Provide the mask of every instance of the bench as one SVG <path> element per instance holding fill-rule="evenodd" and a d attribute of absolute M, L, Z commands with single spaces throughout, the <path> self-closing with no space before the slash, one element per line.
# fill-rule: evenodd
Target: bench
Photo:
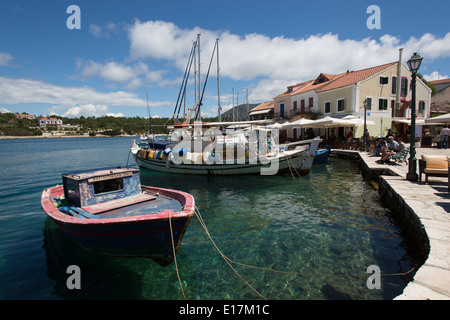
<path fill-rule="evenodd" d="M 395 162 L 399 161 L 400 162 L 404 161 L 406 164 L 407 160 L 406 160 L 409 153 L 410 148 L 406 148 L 402 151 L 397 153 L 395 153 L 388 158 L 391 159 L 395 161 Z"/>
<path fill-rule="evenodd" d="M 428 176 L 447 177 L 449 172 L 449 162 L 450 158 L 446 156 L 432 155 L 422 155 L 422 159 L 419 159 L 419 180 L 420 182 L 423 174 L 425 174 L 426 181 L 428 184 Z"/>

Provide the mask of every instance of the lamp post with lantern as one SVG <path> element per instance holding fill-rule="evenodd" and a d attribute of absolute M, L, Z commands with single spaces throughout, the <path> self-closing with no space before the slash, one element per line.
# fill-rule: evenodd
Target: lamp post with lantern
<path fill-rule="evenodd" d="M 411 104 L 411 115 L 410 138 L 410 155 L 409 162 L 408 171 L 406 176 L 407 180 L 414 181 L 418 181 L 417 166 L 417 159 L 415 158 L 416 152 L 415 146 L 416 114 L 416 80 L 417 72 L 423 59 L 422 57 L 415 52 L 408 62 L 409 68 L 412 74 L 411 87 L 412 91 Z"/>

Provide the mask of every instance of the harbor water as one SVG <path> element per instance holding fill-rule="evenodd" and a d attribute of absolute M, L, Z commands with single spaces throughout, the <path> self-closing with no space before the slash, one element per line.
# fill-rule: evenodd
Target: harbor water
<path fill-rule="evenodd" d="M 222 177 L 177 175 L 141 170 L 141 184 L 181 190 L 193 194 L 199 212 L 209 232 L 209 238 L 197 217 L 192 219 L 176 257 L 181 283 L 178 279 L 174 263 L 164 267 L 147 258 L 123 258 L 96 254 L 79 247 L 67 238 L 46 215 L 40 207 L 41 190 L 61 183 L 62 172 L 128 164 L 137 167 L 129 152 L 131 138 L 115 138 L 30 139 L 0 140 L 0 162 L 1 172 L 0 197 L 0 299 L 125 299 L 176 300 L 183 299 L 180 283 L 187 299 L 219 300 L 224 299 L 258 299 L 262 296 L 271 300 L 391 299 L 401 293 L 414 274 L 402 275 L 420 263 L 412 244 L 396 224 L 389 209 L 382 206 L 377 190 L 363 178 L 357 164 L 353 161 L 331 158 L 326 164 L 313 166 L 311 173 L 306 177 L 280 176 L 242 176 Z M 81 271 L 81 289 L 67 288 L 68 266 L 78 266 Z M 370 266 L 379 268 L 381 273 L 379 289 L 367 285 L 373 272 L 366 272 Z M 211 238 L 225 256 L 232 261 L 233 268 L 253 289 L 244 283 L 229 266 L 213 245 Z"/>

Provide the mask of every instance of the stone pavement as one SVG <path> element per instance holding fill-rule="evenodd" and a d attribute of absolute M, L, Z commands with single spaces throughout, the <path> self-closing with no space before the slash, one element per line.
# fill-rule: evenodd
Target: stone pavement
<path fill-rule="evenodd" d="M 429 255 L 425 262 L 416 273 L 413 281 L 409 283 L 402 294 L 394 299 L 398 300 L 418 300 L 422 299 L 441 300 L 450 300 L 450 193 L 448 193 L 448 178 L 434 177 L 429 177 L 429 184 L 425 183 L 425 176 L 421 177 L 423 181 L 411 182 L 406 179 L 406 174 L 408 170 L 408 164 L 378 164 L 374 162 L 381 157 L 372 157 L 366 152 L 359 152 L 361 158 L 369 171 L 378 172 L 381 182 L 388 186 L 391 195 L 395 193 L 396 199 L 400 199 L 407 211 L 411 211 L 420 230 L 426 234 L 423 238 L 428 238 L 429 244 Z M 450 156 L 450 149 L 424 148 L 416 148 L 416 158 L 420 159 L 422 154 L 433 155 L 443 155 Z M 417 163 L 417 174 L 419 172 Z"/>

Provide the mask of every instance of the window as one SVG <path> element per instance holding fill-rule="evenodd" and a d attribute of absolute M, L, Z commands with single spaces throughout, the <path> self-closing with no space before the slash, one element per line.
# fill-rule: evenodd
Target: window
<path fill-rule="evenodd" d="M 408 92 L 408 79 L 406 77 L 402 77 L 401 80 L 401 90 L 400 94 L 402 97 L 406 97 Z"/>
<path fill-rule="evenodd" d="M 328 101 L 324 103 L 324 113 L 330 113 L 331 111 L 331 103 L 332 102 Z"/>
<path fill-rule="evenodd" d="M 392 82 L 391 93 L 392 95 L 396 95 L 397 93 L 397 78 L 396 76 L 392 76 Z"/>
<path fill-rule="evenodd" d="M 372 97 L 366 97 L 367 103 L 367 110 L 371 110 L 372 108 Z"/>
<path fill-rule="evenodd" d="M 346 110 L 345 109 L 345 99 L 340 99 L 338 100 L 337 101 L 337 110 L 338 112 Z"/>
<path fill-rule="evenodd" d="M 123 189 L 124 185 L 123 184 L 123 178 L 118 178 L 116 179 L 112 179 L 94 182 L 93 184 L 94 188 L 94 193 L 97 194 L 109 192 L 116 191 Z"/>
<path fill-rule="evenodd" d="M 294 101 L 293 104 L 293 110 L 296 110 L 297 108 L 297 101 Z"/>
<path fill-rule="evenodd" d="M 387 110 L 388 104 L 388 99 L 380 98 L 379 99 L 379 110 Z"/>
<path fill-rule="evenodd" d="M 379 79 L 379 85 L 383 85 L 388 84 L 388 79 L 389 79 L 388 77 L 380 76 Z"/>
<path fill-rule="evenodd" d="M 301 111 L 302 113 L 305 112 L 305 101 L 303 98 L 301 101 Z"/>
<path fill-rule="evenodd" d="M 312 108 L 313 106 L 313 97 L 309 98 L 309 108 Z"/>
<path fill-rule="evenodd" d="M 423 101 L 419 101 L 418 106 L 418 113 L 423 113 L 425 109 L 425 102 Z"/>

